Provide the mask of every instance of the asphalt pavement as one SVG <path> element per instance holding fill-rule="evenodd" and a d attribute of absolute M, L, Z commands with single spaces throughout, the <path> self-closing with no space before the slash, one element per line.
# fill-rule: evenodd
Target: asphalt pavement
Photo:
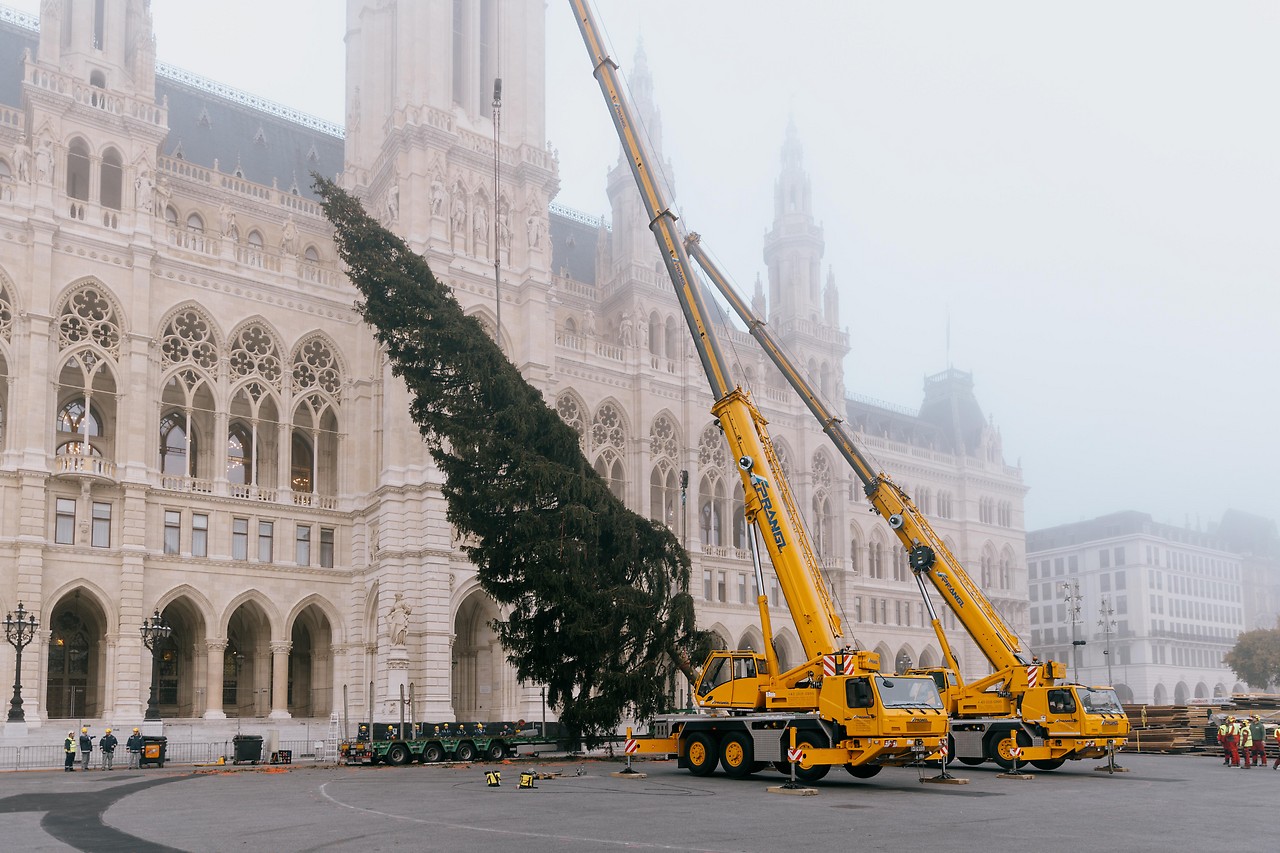
<path fill-rule="evenodd" d="M 7 851 L 166 851 L 502 851 L 571 853 L 619 850 L 765 853 L 876 850 L 994 853 L 998 851 L 1275 851 L 1273 804 L 1280 800 L 1280 773 L 1267 768 L 1233 769 L 1208 756 L 1124 755 L 1120 763 L 1129 773 L 1096 773 L 1093 762 L 1075 762 L 1026 780 L 1002 778 L 996 767 L 951 767 L 952 775 L 970 780 L 964 786 L 923 783 L 937 770 L 888 769 L 866 781 L 835 770 L 807 796 L 773 794 L 766 790 L 787 780 L 772 770 L 739 782 L 718 774 L 698 779 L 669 761 L 635 763 L 646 778 L 617 778 L 622 761 L 597 760 L 390 767 L 216 767 L 76 772 L 36 771 L 0 773 L 0 836 Z M 521 772 L 539 774 L 532 789 L 519 787 Z M 500 771 L 500 784 L 491 787 L 485 773 Z"/>

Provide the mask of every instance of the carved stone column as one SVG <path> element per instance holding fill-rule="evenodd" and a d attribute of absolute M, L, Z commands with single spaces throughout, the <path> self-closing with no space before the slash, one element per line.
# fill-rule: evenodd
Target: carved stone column
<path fill-rule="evenodd" d="M 227 715 L 223 707 L 223 689 L 225 654 L 228 644 L 227 639 L 214 639 L 206 641 L 207 656 L 206 697 L 206 708 L 203 715 L 203 719 L 225 719 Z"/>
<path fill-rule="evenodd" d="M 289 655 L 292 645 L 291 641 L 271 641 L 270 646 L 272 661 L 271 700 L 271 710 L 268 716 L 272 719 L 287 719 L 291 718 L 288 708 L 288 669 Z"/>

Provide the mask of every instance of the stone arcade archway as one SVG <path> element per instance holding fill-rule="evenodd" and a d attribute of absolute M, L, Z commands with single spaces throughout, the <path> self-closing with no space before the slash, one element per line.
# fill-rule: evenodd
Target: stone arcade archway
<path fill-rule="evenodd" d="M 502 719 L 508 711 L 507 683 L 509 669 L 497 636 L 489 624 L 499 616 L 496 606 L 484 593 L 477 589 L 467 596 L 458 610 L 454 622 L 454 640 L 451 664 L 451 697 L 453 710 L 458 720 L 493 721 Z M 514 689 L 514 675 L 509 678 Z"/>
<path fill-rule="evenodd" d="M 203 614 L 193 601 L 185 596 L 180 596 L 162 608 L 162 617 L 172 629 L 171 635 L 157 646 L 159 671 L 157 679 L 157 704 L 162 718 L 202 716 L 207 706 L 207 669 L 208 661 L 207 628 Z M 144 697 L 150 688 L 149 680 L 143 685 Z"/>
<path fill-rule="evenodd" d="M 289 662 L 288 709 L 293 717 L 323 717 L 328 715 L 332 707 L 332 628 L 327 615 L 316 604 L 310 604 L 299 613 L 292 626 Z"/>
<path fill-rule="evenodd" d="M 65 594 L 52 609 L 47 623 L 50 631 L 44 705 L 48 718 L 90 718 L 99 716 L 104 708 L 104 680 L 107 671 L 104 640 L 108 622 L 104 611 L 96 597 L 85 588 L 79 587 Z"/>
<path fill-rule="evenodd" d="M 256 601 L 250 600 L 239 605 L 227 622 L 227 644 L 224 654 L 223 687 L 223 712 L 230 717 L 266 717 L 271 709 L 271 678 L 272 672 L 270 620 L 262 606 Z"/>

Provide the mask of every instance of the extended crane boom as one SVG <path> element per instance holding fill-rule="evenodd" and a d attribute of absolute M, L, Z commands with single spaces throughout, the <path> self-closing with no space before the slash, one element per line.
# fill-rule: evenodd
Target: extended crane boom
<path fill-rule="evenodd" d="M 758 600 L 766 654 L 746 651 L 713 652 L 694 688 L 701 706 L 735 711 L 735 715 L 686 715 L 654 721 L 657 736 L 641 740 L 641 752 L 676 752 L 682 766 L 701 776 L 713 771 L 718 761 L 731 776 L 746 776 L 771 762 L 782 769 L 788 740 L 804 754 L 795 773 L 807 782 L 820 778 L 833 766 L 845 766 L 856 776 L 872 776 L 883 766 L 908 764 L 934 754 L 946 733 L 946 716 L 935 684 L 928 677 L 880 677 L 878 654 L 855 650 L 843 640 L 842 625 L 767 429 L 767 423 L 746 392 L 732 382 L 698 279 L 692 270 L 679 224 L 650 165 L 652 160 L 614 64 L 604 49 L 599 30 L 585 0 L 570 0 L 602 93 L 608 106 L 715 401 L 711 408 L 737 461 L 754 555 L 757 530 L 770 557 L 808 660 L 785 673 L 778 673 L 763 582 Z"/>
<path fill-rule="evenodd" d="M 888 521 L 905 550 L 948 666 L 932 672 L 955 720 L 950 754 L 972 763 L 988 759 L 1009 765 L 1012 745 L 1022 747 L 1034 765 L 1042 769 L 1054 769 L 1068 759 L 1107 756 L 1114 771 L 1114 755 L 1129 733 L 1129 722 L 1111 688 L 1057 687 L 1054 682 L 1065 677 L 1065 667 L 1061 662 L 1028 660 L 1014 631 L 1007 625 L 905 492 L 884 473 L 875 473 L 839 418 L 832 414 L 806 377 L 706 252 L 697 233 L 686 237 L 686 248 L 730 305 L 789 384 L 793 387 L 858 477 L 873 508 Z M 924 583 L 926 575 L 992 665 L 993 674 L 966 684 Z"/>

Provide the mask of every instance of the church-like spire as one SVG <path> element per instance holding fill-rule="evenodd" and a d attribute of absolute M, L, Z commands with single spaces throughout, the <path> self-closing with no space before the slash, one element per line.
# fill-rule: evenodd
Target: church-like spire
<path fill-rule="evenodd" d="M 771 323 L 800 319 L 808 323 L 827 322 L 821 290 L 820 265 L 824 250 L 823 230 L 813 221 L 810 179 L 803 166 L 803 149 L 793 117 L 788 123 L 780 157 L 780 170 L 775 185 L 775 209 L 773 226 L 765 237 L 764 257 L 769 269 Z"/>

